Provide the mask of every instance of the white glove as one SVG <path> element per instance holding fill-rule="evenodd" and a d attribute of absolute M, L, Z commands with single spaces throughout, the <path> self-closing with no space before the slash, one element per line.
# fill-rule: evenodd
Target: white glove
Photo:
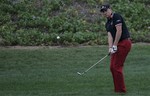
<path fill-rule="evenodd" d="M 117 52 L 117 46 L 113 45 L 112 48 L 109 48 L 109 52 L 112 54 Z"/>

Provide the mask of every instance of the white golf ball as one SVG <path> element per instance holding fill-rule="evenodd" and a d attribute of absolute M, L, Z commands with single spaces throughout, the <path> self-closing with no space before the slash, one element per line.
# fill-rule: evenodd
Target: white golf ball
<path fill-rule="evenodd" d="M 57 39 L 60 39 L 59 35 L 58 37 L 57 35 Z"/>

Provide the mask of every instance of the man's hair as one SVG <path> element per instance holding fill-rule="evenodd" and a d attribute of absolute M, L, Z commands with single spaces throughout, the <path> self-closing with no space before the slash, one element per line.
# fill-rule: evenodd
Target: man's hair
<path fill-rule="evenodd" d="M 108 10 L 106 9 L 110 9 L 110 5 L 108 4 L 103 4 L 100 8 L 100 12 L 104 12 Z"/>

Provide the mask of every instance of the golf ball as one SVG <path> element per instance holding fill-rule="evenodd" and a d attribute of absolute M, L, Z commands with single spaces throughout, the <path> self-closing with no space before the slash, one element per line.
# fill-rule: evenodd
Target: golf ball
<path fill-rule="evenodd" d="M 59 35 L 58 37 L 57 35 L 57 39 L 60 39 Z"/>

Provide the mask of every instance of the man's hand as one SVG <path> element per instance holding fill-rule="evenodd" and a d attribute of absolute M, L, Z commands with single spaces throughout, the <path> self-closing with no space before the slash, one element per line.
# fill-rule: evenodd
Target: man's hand
<path fill-rule="evenodd" d="M 117 52 L 117 46 L 113 45 L 110 49 L 109 47 L 109 53 L 111 53 L 112 54 Z"/>

